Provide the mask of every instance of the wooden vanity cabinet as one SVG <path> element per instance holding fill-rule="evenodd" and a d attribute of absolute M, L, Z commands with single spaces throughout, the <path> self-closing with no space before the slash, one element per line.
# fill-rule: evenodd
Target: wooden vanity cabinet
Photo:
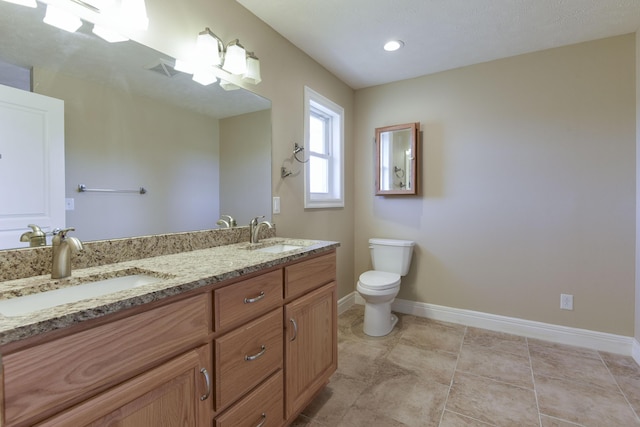
<path fill-rule="evenodd" d="M 81 325 L 69 328 L 69 332 L 56 334 L 56 339 L 37 338 L 2 355 L 0 394 L 3 403 L 0 427 L 45 426 L 90 426 L 111 425 L 123 427 L 177 426 L 218 427 L 279 427 L 290 424 L 328 381 L 337 366 L 337 311 L 335 250 L 321 255 L 312 256 L 240 281 L 215 284 L 188 298 L 177 298 L 146 310 L 142 307 L 133 309 L 130 316 L 117 315 L 113 321 L 102 320 L 92 327 Z"/>
<path fill-rule="evenodd" d="M 210 306 L 208 294 L 201 294 L 137 314 L 16 351 L 3 356 L 4 380 L 4 423 L 6 427 L 31 425 L 68 408 L 83 402 L 154 368 L 165 361 L 206 343 L 210 332 Z M 209 355 L 197 369 L 204 368 L 212 372 Z"/>
<path fill-rule="evenodd" d="M 337 368 L 337 297 L 335 252 L 295 264 L 285 268 L 286 291 L 290 295 L 295 296 L 311 289 L 316 289 L 292 300 L 285 305 L 285 416 L 290 423 L 326 384 Z"/>
<path fill-rule="evenodd" d="M 210 411 L 208 398 L 212 390 L 211 380 L 207 371 L 202 367 L 210 365 L 209 356 L 211 352 L 210 346 L 206 345 L 188 352 L 78 405 L 40 423 L 36 427 L 69 427 L 109 425 L 123 427 L 162 426 L 205 426 L 209 424 Z"/>

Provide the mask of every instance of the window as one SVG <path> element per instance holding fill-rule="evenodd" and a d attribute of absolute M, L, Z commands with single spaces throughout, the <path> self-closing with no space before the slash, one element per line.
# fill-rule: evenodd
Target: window
<path fill-rule="evenodd" d="M 305 132 L 305 149 L 308 160 L 305 164 L 305 208 L 344 207 L 344 147 L 344 109 L 316 92 L 305 86 L 304 96 L 305 116 L 304 128 Z"/>

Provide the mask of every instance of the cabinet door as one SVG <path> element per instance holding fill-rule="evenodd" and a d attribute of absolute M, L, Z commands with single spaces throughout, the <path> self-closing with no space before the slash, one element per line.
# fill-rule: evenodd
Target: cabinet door
<path fill-rule="evenodd" d="M 209 426 L 211 417 L 211 382 L 209 376 L 211 347 L 207 345 L 190 351 L 162 365 L 109 390 L 45 421 L 37 426 L 60 427 L 99 426 L 107 425 L 115 427 Z"/>
<path fill-rule="evenodd" d="M 285 306 L 285 320 L 286 324 L 285 339 L 285 363 L 286 417 L 289 418 L 303 408 L 326 383 L 337 367 L 337 311 L 336 282 L 331 283 L 291 302 Z"/>

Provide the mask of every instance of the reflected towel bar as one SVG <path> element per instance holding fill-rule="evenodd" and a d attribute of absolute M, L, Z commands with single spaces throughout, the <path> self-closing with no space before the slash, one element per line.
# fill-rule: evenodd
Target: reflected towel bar
<path fill-rule="evenodd" d="M 78 185 L 78 192 L 97 192 L 120 193 L 135 193 L 144 194 L 148 191 L 143 187 L 141 187 L 137 190 L 129 190 L 107 189 L 97 189 L 87 188 L 85 185 L 82 184 Z"/>

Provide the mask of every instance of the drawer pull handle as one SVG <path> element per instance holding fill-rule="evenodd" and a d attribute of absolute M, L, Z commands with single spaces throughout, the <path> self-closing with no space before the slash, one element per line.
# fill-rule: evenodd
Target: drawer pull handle
<path fill-rule="evenodd" d="M 257 359 L 263 355 L 266 351 L 266 349 L 265 345 L 262 345 L 261 348 L 260 352 L 257 353 L 257 354 L 249 356 L 250 355 L 245 355 L 245 361 L 252 361 Z"/>
<path fill-rule="evenodd" d="M 296 340 L 298 331 L 298 326 L 296 322 L 292 317 L 290 320 L 291 324 L 292 323 L 294 330 L 294 334 L 292 338 L 290 340 L 291 342 L 295 340 Z"/>
<path fill-rule="evenodd" d="M 264 291 L 261 291 L 259 295 L 257 297 L 251 298 L 244 298 L 244 303 L 247 304 L 254 303 L 259 301 L 265 297 L 265 295 Z"/>
<path fill-rule="evenodd" d="M 202 401 L 206 400 L 210 396 L 211 388 L 211 384 L 210 377 L 208 372 L 205 368 L 201 368 L 200 372 L 204 375 L 206 386 L 206 391 L 204 395 L 200 396 L 200 400 Z"/>
<path fill-rule="evenodd" d="M 261 416 L 261 420 L 259 424 L 255 427 L 261 427 L 265 424 L 266 420 L 266 413 L 262 413 Z"/>

